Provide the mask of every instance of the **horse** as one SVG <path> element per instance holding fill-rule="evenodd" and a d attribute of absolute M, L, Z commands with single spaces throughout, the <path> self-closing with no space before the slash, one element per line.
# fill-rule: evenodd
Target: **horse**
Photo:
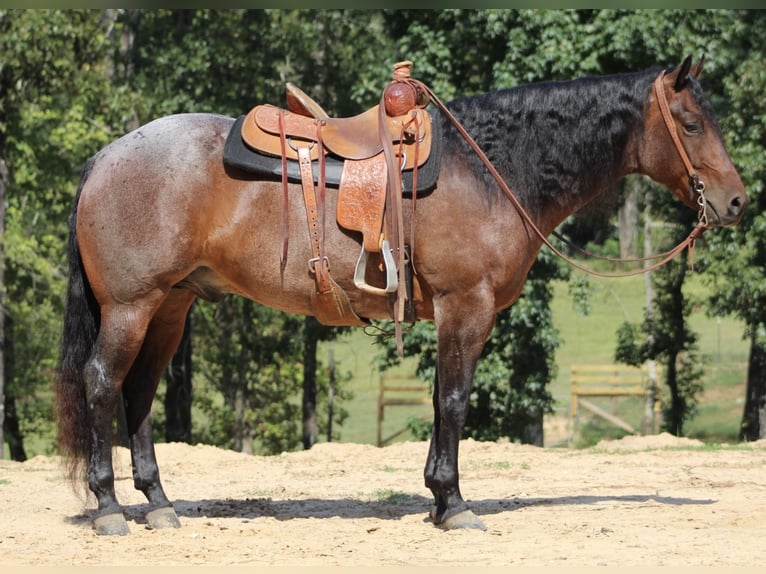
<path fill-rule="evenodd" d="M 438 344 L 438 361 L 433 396 L 434 420 L 423 480 L 433 496 L 429 519 L 440 528 L 486 528 L 461 495 L 458 471 L 458 450 L 475 368 L 498 311 L 514 304 L 545 237 L 570 215 L 609 190 L 626 174 L 640 173 L 661 184 L 692 209 L 704 209 L 704 228 L 736 225 L 749 203 L 744 186 L 727 152 L 715 114 L 698 81 L 703 65 L 688 57 L 677 67 L 532 84 L 459 98 L 432 112 L 443 138 L 438 180 L 431 192 L 402 199 L 403 223 L 412 232 L 413 300 L 417 320 L 434 321 Z M 306 263 L 312 255 L 300 185 L 291 182 L 283 212 L 280 180 L 242 177 L 223 166 L 222 149 L 235 119 L 221 115 L 196 113 L 160 117 L 108 144 L 88 160 L 81 177 L 69 223 L 69 275 L 56 386 L 59 449 L 70 468 L 72 481 L 84 480 L 98 501 L 92 524 L 98 534 L 123 535 L 130 532 L 115 493 L 112 454 L 113 419 L 118 400 L 123 400 L 130 441 L 134 486 L 148 498 L 147 524 L 151 529 L 181 526 L 162 485 L 152 437 L 151 406 L 160 378 L 181 340 L 187 313 L 197 297 L 214 300 L 231 293 L 292 314 L 312 315 L 311 293 L 315 281 Z M 361 237 L 326 218 L 325 241 L 333 275 L 359 318 L 391 319 L 389 297 L 356 288 L 352 279 Z M 457 119 L 503 180 L 498 182 L 447 114 Z M 291 232 L 286 263 L 280 257 L 280 216 L 287 216 Z M 372 264 L 367 270 L 371 281 L 384 282 L 382 271 Z M 328 189 L 325 206 L 329 214 L 336 208 L 336 196 Z M 505 196 L 509 188 L 527 216 Z"/>

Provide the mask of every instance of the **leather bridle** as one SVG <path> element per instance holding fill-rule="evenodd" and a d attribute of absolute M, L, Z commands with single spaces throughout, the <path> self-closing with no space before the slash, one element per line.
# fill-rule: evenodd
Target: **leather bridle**
<path fill-rule="evenodd" d="M 663 83 L 663 79 L 666 73 L 664 70 L 653 83 L 653 87 L 664 122 L 686 169 L 689 181 L 689 191 L 691 200 L 697 194 L 697 203 L 700 207 L 699 216 L 699 220 L 707 227 L 707 203 L 704 196 L 705 184 L 700 178 L 694 169 L 686 151 L 682 144 L 666 98 Z"/>
<path fill-rule="evenodd" d="M 654 88 L 663 119 L 689 176 L 690 194 L 698 193 L 697 203 L 700 207 L 697 224 L 683 241 L 671 250 L 664 253 L 637 259 L 610 259 L 610 261 L 629 262 L 636 262 L 661 259 L 652 265 L 628 272 L 617 274 L 606 274 L 582 266 L 556 248 L 539 229 L 493 165 L 475 141 L 460 123 L 428 86 L 416 80 L 410 80 L 427 93 L 432 102 L 441 110 L 479 157 L 518 212 L 522 219 L 551 251 L 574 267 L 592 275 L 602 277 L 626 277 L 646 273 L 662 266 L 688 247 L 690 262 L 693 261 L 695 243 L 703 234 L 708 225 L 707 216 L 707 203 L 703 194 L 705 185 L 696 173 L 681 142 L 665 96 L 662 81 L 667 72 L 663 71 L 654 82 Z M 553 235 L 563 239 L 555 231 Z"/>

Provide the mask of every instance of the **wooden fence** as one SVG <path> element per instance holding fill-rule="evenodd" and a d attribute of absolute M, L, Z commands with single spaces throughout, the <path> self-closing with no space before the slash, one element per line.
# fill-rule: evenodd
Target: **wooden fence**
<path fill-rule="evenodd" d="M 428 386 L 420 380 L 410 377 L 394 375 L 381 375 L 379 385 L 377 432 L 377 445 L 382 446 L 406 432 L 408 428 L 401 428 L 385 438 L 383 436 L 383 424 L 385 409 L 389 407 L 432 405 L 432 400 Z"/>
<path fill-rule="evenodd" d="M 572 443 L 576 429 L 580 407 L 585 409 L 632 434 L 640 434 L 634 427 L 622 419 L 591 402 L 588 398 L 599 397 L 647 397 L 649 393 L 654 392 L 653 423 L 653 432 L 657 433 L 660 416 L 660 405 L 657 381 L 661 380 L 660 368 L 657 364 L 653 383 L 649 366 L 646 364 L 640 368 L 623 365 L 605 365 L 581 364 L 571 366 L 571 377 L 570 418 L 568 444 Z"/>

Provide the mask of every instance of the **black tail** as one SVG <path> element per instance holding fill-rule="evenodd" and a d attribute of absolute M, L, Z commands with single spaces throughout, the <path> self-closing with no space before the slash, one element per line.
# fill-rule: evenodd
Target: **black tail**
<path fill-rule="evenodd" d="M 83 371 L 93 349 L 100 325 L 100 310 L 83 269 L 76 232 L 77 210 L 82 189 L 88 178 L 94 162 L 92 157 L 86 165 L 81 178 L 69 224 L 68 258 L 69 278 L 58 369 L 56 379 L 56 403 L 59 423 L 58 432 L 59 451 L 67 461 L 72 480 L 80 478 L 85 468 L 84 464 L 90 452 L 91 436 L 87 423 L 88 418 Z"/>

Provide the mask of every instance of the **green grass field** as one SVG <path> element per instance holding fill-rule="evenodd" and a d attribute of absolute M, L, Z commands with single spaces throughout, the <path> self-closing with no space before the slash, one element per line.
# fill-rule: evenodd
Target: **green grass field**
<path fill-rule="evenodd" d="M 561 444 L 567 433 L 571 366 L 576 363 L 613 363 L 617 329 L 623 321 L 641 322 L 645 303 L 644 277 L 638 276 L 618 279 L 590 278 L 592 293 L 590 298 L 591 312 L 586 316 L 580 316 L 573 308 L 573 302 L 566 283 L 556 282 L 553 306 L 554 322 L 563 341 L 556 355 L 558 375 L 549 388 L 556 400 L 557 412 L 546 419 L 546 445 Z M 700 308 L 688 319 L 699 338 L 699 346 L 705 368 L 703 383 L 705 389 L 700 401 L 698 415 L 685 426 L 685 435 L 709 442 L 735 442 L 744 400 L 748 346 L 743 337 L 743 324 L 731 318 L 710 318 Z M 345 404 L 351 415 L 340 430 L 342 442 L 376 443 L 379 376 L 374 360 L 378 352 L 373 339 L 358 329 L 334 343 L 334 354 L 340 369 L 351 372 L 353 376 L 348 385 L 355 397 Z M 386 410 L 383 426 L 384 437 L 404 427 L 410 417 L 429 416 L 430 406 L 390 408 Z M 641 398 L 603 399 L 600 404 L 636 427 L 639 423 L 643 406 Z M 591 443 L 602 436 L 623 436 L 625 432 L 597 419 L 589 421 L 580 417 L 578 428 L 588 427 Z M 699 276 L 692 276 L 687 287 L 689 294 L 700 294 L 704 292 Z M 413 373 L 414 359 L 410 357 L 395 371 L 402 376 Z M 396 440 L 412 439 L 408 432 Z"/>

